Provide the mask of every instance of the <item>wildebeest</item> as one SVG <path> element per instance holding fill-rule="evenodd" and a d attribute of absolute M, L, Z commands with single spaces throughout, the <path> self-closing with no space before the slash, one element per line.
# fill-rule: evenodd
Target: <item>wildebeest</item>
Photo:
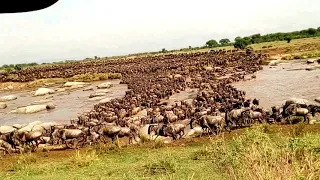
<path fill-rule="evenodd" d="M 228 128 L 227 125 L 225 118 L 218 115 L 219 116 L 205 115 L 204 115 L 199 118 L 200 119 L 194 120 L 196 119 L 191 119 L 190 124 L 190 128 L 193 129 L 193 125 L 192 127 L 193 122 L 197 122 L 203 129 L 205 133 L 205 130 L 207 130 L 207 132 L 209 132 L 218 134 L 223 130 L 221 129 L 225 129 L 230 132 L 229 126 Z"/>
<path fill-rule="evenodd" d="M 309 125 L 309 120 L 310 120 L 308 116 L 307 116 L 309 112 L 307 108 L 302 108 L 297 104 L 291 104 L 284 110 L 285 112 L 285 116 L 283 117 L 288 118 L 291 116 L 300 116 L 304 117 L 304 122 L 306 122 L 306 120 Z"/>
<path fill-rule="evenodd" d="M 175 130 L 172 126 L 168 126 L 167 124 L 158 125 L 153 124 L 149 125 L 148 130 L 148 134 L 152 134 L 150 133 L 154 132 L 156 136 L 155 140 L 158 136 L 161 136 L 168 137 L 168 136 L 173 138 L 175 140 L 177 139 L 177 135 Z"/>

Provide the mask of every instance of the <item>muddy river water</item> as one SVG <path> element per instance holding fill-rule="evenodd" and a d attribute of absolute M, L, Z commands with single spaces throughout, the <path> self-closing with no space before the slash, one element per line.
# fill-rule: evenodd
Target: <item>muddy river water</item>
<path fill-rule="evenodd" d="M 260 105 L 265 108 L 269 108 L 275 105 L 282 105 L 284 101 L 293 97 L 307 99 L 311 104 L 319 104 L 313 100 L 320 96 L 320 69 L 316 69 L 311 71 L 306 70 L 306 68 L 314 67 L 320 65 L 316 63 L 311 64 L 307 64 L 305 60 L 295 60 L 285 63 L 281 63 L 276 66 L 264 66 L 262 70 L 256 73 L 256 79 L 251 80 L 247 81 L 239 82 L 232 84 L 237 88 L 246 91 L 246 96 L 249 98 L 256 98 L 260 99 Z"/>
<path fill-rule="evenodd" d="M 56 93 L 49 95 L 44 96 L 32 97 L 32 91 L 27 92 L 11 93 L 0 93 L 0 96 L 10 95 L 12 94 L 17 96 L 18 98 L 15 100 L 7 102 L 6 103 L 8 107 L 5 109 L 0 110 L 0 125 L 4 125 L 21 124 L 37 121 L 47 122 L 68 123 L 72 119 L 76 119 L 78 115 L 90 110 L 94 107 L 92 106 L 100 101 L 98 100 L 93 100 L 89 98 L 90 94 L 94 93 L 94 91 L 83 91 L 84 87 L 70 92 L 66 92 Z M 50 100 L 56 107 L 54 110 L 44 111 L 32 114 L 18 114 L 10 113 L 10 111 L 14 110 L 19 107 L 23 106 L 27 106 L 36 101 L 41 101 Z M 119 98 L 124 96 L 127 89 L 127 85 L 123 84 L 119 84 L 120 80 L 110 80 L 114 86 L 109 89 L 109 94 L 108 92 L 106 98 Z M 95 86 L 107 81 L 103 81 L 99 82 L 93 82 L 90 86 L 94 87 L 94 90 L 98 90 Z M 54 89 L 58 87 L 56 87 L 49 87 Z"/>

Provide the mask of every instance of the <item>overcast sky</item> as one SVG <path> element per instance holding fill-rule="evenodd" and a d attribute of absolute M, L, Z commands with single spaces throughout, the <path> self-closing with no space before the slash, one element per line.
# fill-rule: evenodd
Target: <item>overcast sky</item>
<path fill-rule="evenodd" d="M 213 39 L 219 40 L 226 37 L 232 40 L 237 36 L 242 36 L 256 33 L 285 32 L 320 26 L 320 0 L 312 0 L 233 0 L 214 1 L 210 0 L 160 0 L 119 0 L 115 1 L 101 0 L 60 0 L 56 4 L 46 9 L 34 12 L 11 14 L 0 14 L 0 33 L 1 39 L 0 64 L 7 64 L 52 61 L 71 59 L 82 59 L 88 57 L 98 56 L 103 57 L 138 52 L 157 51 L 163 48 L 170 49 L 204 45 L 206 40 Z"/>

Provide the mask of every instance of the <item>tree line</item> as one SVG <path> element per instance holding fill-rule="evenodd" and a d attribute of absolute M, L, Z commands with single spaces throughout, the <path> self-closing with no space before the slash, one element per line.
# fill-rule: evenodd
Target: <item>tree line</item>
<path fill-rule="evenodd" d="M 218 43 L 216 40 L 212 39 L 207 41 L 205 47 L 209 47 L 210 48 L 228 46 L 233 45 L 235 48 L 244 49 L 249 45 L 254 44 L 266 42 L 281 41 L 286 41 L 289 43 L 294 39 L 308 38 L 313 37 L 320 37 L 320 27 L 316 28 L 310 28 L 298 31 L 289 32 L 285 33 L 283 32 L 273 33 L 262 35 L 260 33 L 251 35 L 250 36 L 242 37 L 239 36 L 234 39 L 234 42 L 232 42 L 227 38 L 221 39 Z"/>

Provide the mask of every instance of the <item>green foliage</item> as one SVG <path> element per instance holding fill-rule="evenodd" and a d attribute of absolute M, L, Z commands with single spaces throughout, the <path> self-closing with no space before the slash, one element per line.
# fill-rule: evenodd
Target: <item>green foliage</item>
<path fill-rule="evenodd" d="M 235 41 L 242 39 L 240 36 L 237 36 L 235 39 Z"/>
<path fill-rule="evenodd" d="M 292 39 L 293 38 L 289 35 L 287 36 L 286 36 L 284 40 L 288 41 L 286 42 L 289 43 L 290 43 Z"/>
<path fill-rule="evenodd" d="M 228 38 L 223 38 L 225 39 L 222 39 L 218 42 L 223 46 L 229 45 L 230 41 Z"/>
<path fill-rule="evenodd" d="M 239 37 L 241 36 L 236 37 L 235 40 L 234 47 L 241 48 L 239 49 L 243 49 L 248 45 L 253 44 L 266 42 L 281 41 L 286 41 L 290 44 L 291 40 L 296 39 L 306 38 L 320 36 L 320 27 L 316 28 L 318 29 L 312 28 L 310 28 L 299 31 L 289 32 L 286 33 L 282 32 L 272 33 L 263 35 L 259 34 L 259 33 L 244 37 Z M 206 43 L 209 47 L 215 47 L 219 45 L 212 40 L 211 40 Z M 230 43 L 226 43 L 226 39 L 222 39 L 219 41 L 222 46 L 229 45 L 230 45 Z M 209 42 L 211 46 L 208 45 Z"/>
<path fill-rule="evenodd" d="M 168 51 L 164 48 L 159 52 L 163 53 L 167 53 Z"/>
<path fill-rule="evenodd" d="M 317 33 L 317 30 L 313 28 L 309 28 L 307 31 L 307 33 L 313 36 Z"/>
<path fill-rule="evenodd" d="M 250 44 L 248 39 L 237 38 L 235 39 L 234 48 L 244 49 Z"/>
<path fill-rule="evenodd" d="M 20 71 L 24 69 L 25 68 L 33 66 L 37 66 L 39 64 L 35 63 L 27 63 L 23 64 L 14 64 L 16 65 L 12 64 L 8 65 L 6 64 L 1 67 L 0 66 L 0 70 L 4 70 L 5 72 Z"/>
<path fill-rule="evenodd" d="M 206 44 L 209 48 L 218 47 L 219 45 L 217 41 L 212 39 L 212 40 L 207 41 Z"/>

